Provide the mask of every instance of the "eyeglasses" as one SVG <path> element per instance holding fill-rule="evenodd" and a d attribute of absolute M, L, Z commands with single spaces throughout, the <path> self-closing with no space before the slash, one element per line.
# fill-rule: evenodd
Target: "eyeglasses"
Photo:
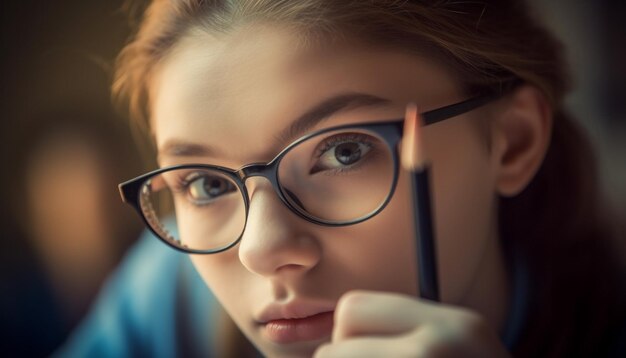
<path fill-rule="evenodd" d="M 250 177 L 261 176 L 269 180 L 279 198 L 293 213 L 312 223 L 328 226 L 342 226 L 355 224 L 371 218 L 383 210 L 393 195 L 397 183 L 399 162 L 397 146 L 402 136 L 403 118 L 381 122 L 346 125 L 322 129 L 306 135 L 290 144 L 268 163 L 254 163 L 235 169 L 212 165 L 199 164 L 179 165 L 159 169 L 118 185 L 123 200 L 133 206 L 153 233 L 171 247 L 188 253 L 209 254 L 225 251 L 238 243 L 246 227 L 250 201 L 245 182 Z M 425 126 L 468 112 L 498 98 L 499 93 L 471 98 L 467 100 L 426 112 L 422 114 Z"/>

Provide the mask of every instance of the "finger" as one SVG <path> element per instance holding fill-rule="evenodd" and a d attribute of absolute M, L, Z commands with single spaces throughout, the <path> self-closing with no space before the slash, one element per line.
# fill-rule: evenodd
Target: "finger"
<path fill-rule="evenodd" d="M 419 356 L 420 347 L 415 345 L 413 341 L 401 336 L 402 337 L 377 337 L 355 338 L 335 343 L 326 344 L 319 347 L 314 354 L 313 358 L 354 357 L 415 357 Z"/>
<path fill-rule="evenodd" d="M 432 312 L 437 309 L 436 304 L 427 303 L 410 296 L 400 294 L 365 291 L 350 291 L 340 298 L 335 312 L 333 333 L 332 337 L 333 341 L 339 341 L 346 338 L 362 335 L 382 335 L 399 334 L 413 330 L 426 321 L 436 318 L 436 312 Z"/>

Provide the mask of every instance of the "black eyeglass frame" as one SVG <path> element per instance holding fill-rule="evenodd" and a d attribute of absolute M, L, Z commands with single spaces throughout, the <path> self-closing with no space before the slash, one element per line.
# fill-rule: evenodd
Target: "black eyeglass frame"
<path fill-rule="evenodd" d="M 247 225 L 249 206 L 249 198 L 245 182 L 249 177 L 260 176 L 265 178 L 269 181 L 282 202 L 294 213 L 303 219 L 319 225 L 335 227 L 353 225 L 372 218 L 383 210 L 392 198 L 395 191 L 399 174 L 399 161 L 398 144 L 402 136 L 404 118 L 399 119 L 367 123 L 350 124 L 326 128 L 307 134 L 293 142 L 286 147 L 268 163 L 253 163 L 245 165 L 237 170 L 220 166 L 205 164 L 184 164 L 161 168 L 142 175 L 118 185 L 122 200 L 132 206 L 138 213 L 146 225 L 159 239 L 178 251 L 194 254 L 212 254 L 226 251 L 239 243 Z M 278 168 L 281 161 L 286 154 L 301 143 L 311 138 L 325 133 L 345 129 L 366 130 L 377 134 L 389 148 L 392 154 L 394 175 L 389 192 L 385 200 L 374 210 L 368 214 L 350 221 L 340 222 L 324 221 L 309 215 L 296 206 L 292 205 L 279 181 Z M 153 177 L 162 173 L 179 169 L 207 169 L 218 172 L 229 178 L 237 185 L 245 203 L 245 221 L 239 237 L 231 243 L 225 246 L 209 250 L 199 250 L 178 246 L 162 235 L 152 226 L 141 208 L 140 198 L 142 186 Z M 464 101 L 438 108 L 421 114 L 425 125 L 430 125 L 465 113 L 482 106 L 500 97 L 502 93 L 494 93 L 472 97 Z"/>

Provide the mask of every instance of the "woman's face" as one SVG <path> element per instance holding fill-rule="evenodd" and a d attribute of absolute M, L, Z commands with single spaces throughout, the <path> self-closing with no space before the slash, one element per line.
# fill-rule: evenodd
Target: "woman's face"
<path fill-rule="evenodd" d="M 270 161 L 289 142 L 278 140 L 278 135 L 303 113 L 329 98 L 349 93 L 361 93 L 386 99 L 378 103 L 353 103 L 333 113 L 308 131 L 344 124 L 402 118 L 407 103 L 414 102 L 425 111 L 464 100 L 456 80 L 442 65 L 417 56 L 352 44 L 302 45 L 292 31 L 272 26 L 250 25 L 217 37 L 198 32 L 183 39 L 160 66 L 152 90 L 152 120 L 161 166 L 189 163 L 207 163 L 234 168 L 250 163 Z M 309 355 L 320 343 L 330 338 L 332 312 L 338 299 L 347 291 L 358 289 L 389 291 L 417 295 L 417 281 L 410 195 L 407 177 L 401 173 L 395 193 L 385 210 L 365 222 L 345 227 L 323 227 L 304 220 L 284 206 L 266 178 L 254 177 L 246 180 L 250 201 L 247 226 L 239 244 L 228 251 L 213 255 L 192 255 L 192 260 L 202 277 L 237 324 L 264 354 L 272 356 Z M 494 247 L 494 181 L 485 138 L 475 117 L 485 113 L 480 109 L 425 128 L 425 150 L 431 161 L 441 295 L 444 302 L 463 305 L 476 298 L 475 287 L 489 269 L 483 264 L 498 252 Z"/>

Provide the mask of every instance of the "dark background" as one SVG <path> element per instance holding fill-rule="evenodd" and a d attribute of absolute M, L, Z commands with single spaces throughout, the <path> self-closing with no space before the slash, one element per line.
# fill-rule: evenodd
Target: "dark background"
<path fill-rule="evenodd" d="M 71 0 L 39 1 L 0 1 L 1 30 L 0 161 L 1 165 L 0 198 L 0 356 L 47 356 L 59 345 L 84 314 L 102 282 L 140 232 L 141 226 L 134 214 L 119 198 L 116 184 L 139 174 L 145 169 L 138 158 L 125 117 L 112 109 L 109 90 L 114 59 L 130 33 L 128 14 L 121 10 L 122 0 Z M 66 255 L 49 249 L 51 245 L 75 245 Z M 46 174 L 35 183 L 29 182 L 34 167 Z M 102 179 L 96 185 L 83 185 L 85 179 L 95 177 Z M 63 183 L 63 172 L 68 165 L 83 169 L 67 171 L 67 180 Z M 55 201 L 55 190 L 72 191 Z M 41 199 L 41 209 L 32 205 L 33 197 Z M 59 159 L 65 152 L 68 156 L 65 163 Z"/>
<path fill-rule="evenodd" d="M 67 0 L 45 1 L 1 1 L 0 128 L 0 325 L 0 356 L 46 356 L 63 341 L 69 331 L 81 318 L 102 282 L 141 229 L 132 211 L 119 201 L 116 184 L 145 170 L 147 166 L 138 159 L 125 117 L 112 109 L 109 91 L 114 59 L 130 33 L 129 16 L 119 0 Z M 626 2 L 574 0 L 543 1 L 535 0 L 541 15 L 567 44 L 578 87 L 568 100 L 572 110 L 588 130 L 597 148 L 600 167 L 607 194 L 618 211 L 626 212 L 626 108 Z M 53 154 L 60 147 L 70 153 L 94 152 L 95 164 L 106 179 L 100 184 L 98 208 L 93 214 L 106 224 L 104 239 L 91 244 L 90 229 L 77 214 L 83 214 L 79 195 L 70 195 L 54 202 L 54 189 L 62 185 L 53 174 L 32 184 L 32 167 L 42 166 L 52 174 L 56 165 L 63 174 L 63 162 L 56 163 Z M 77 252 L 93 256 L 93 262 L 106 255 L 106 259 L 91 270 L 89 263 L 72 256 L 60 256 L 41 242 L 62 244 L 66 238 L 78 236 L 81 247 Z M 69 219 L 56 219 L 59 225 L 36 230 L 42 219 L 36 205 L 50 201 L 59 208 L 59 215 L 67 210 Z M 65 259 L 65 267 L 74 267 L 82 276 L 64 276 L 50 269 L 59 258 Z M 82 159 L 70 155 L 66 161 L 79 167 Z M 73 292 L 71 283 L 82 279 L 82 285 Z M 67 183 L 77 180 L 76 174 L 68 174 Z"/>

